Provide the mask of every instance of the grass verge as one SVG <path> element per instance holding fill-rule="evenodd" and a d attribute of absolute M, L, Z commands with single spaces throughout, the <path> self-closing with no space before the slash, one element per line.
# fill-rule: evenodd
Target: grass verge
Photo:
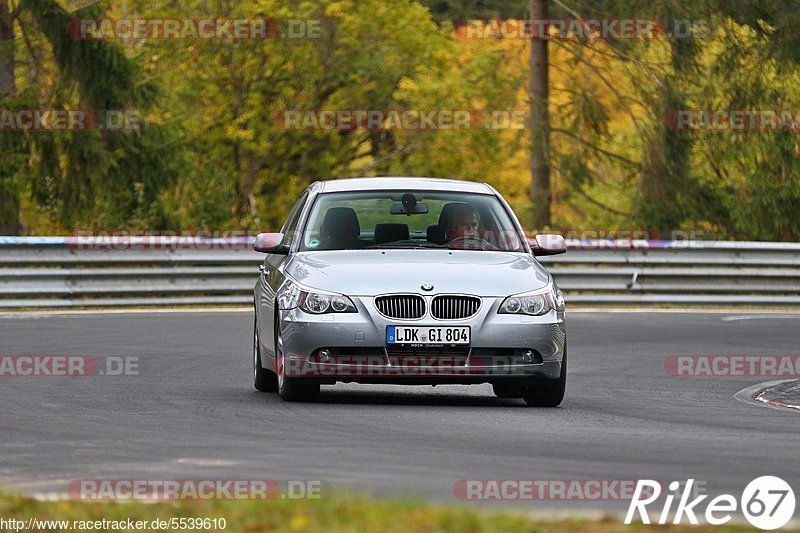
<path fill-rule="evenodd" d="M 373 499 L 350 494 L 337 493 L 318 500 L 261 500 L 257 501 L 223 500 L 146 503 L 125 503 L 65 501 L 46 502 L 16 495 L 0 494 L 0 520 L 4 520 L 0 531 L 15 531 L 9 527 L 9 518 L 26 522 L 34 518 L 40 521 L 39 527 L 19 531 L 80 531 L 80 525 L 75 522 L 114 521 L 148 522 L 145 531 L 156 531 L 151 526 L 155 519 L 168 521 L 173 518 L 226 519 L 225 529 L 217 527 L 217 531 L 240 532 L 283 531 L 364 533 L 370 531 L 405 532 L 518 532 L 601 533 L 650 531 L 703 533 L 712 531 L 716 533 L 754 531 L 743 526 L 704 527 L 624 525 L 615 517 L 595 521 L 584 519 L 550 519 L 536 518 L 515 510 L 489 510 L 459 505 L 436 505 L 410 499 Z M 67 529 L 53 525 L 40 524 L 47 520 L 67 521 Z M 120 531 L 110 524 L 106 527 L 91 527 L 92 531 Z M 161 531 L 188 531 L 192 528 L 163 528 Z M 200 527 L 194 531 L 215 531 Z"/>

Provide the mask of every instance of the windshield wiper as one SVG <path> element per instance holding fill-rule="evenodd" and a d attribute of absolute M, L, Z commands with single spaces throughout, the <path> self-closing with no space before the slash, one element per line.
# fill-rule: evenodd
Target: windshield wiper
<path fill-rule="evenodd" d="M 427 242 L 399 243 L 401 242 L 390 242 L 378 244 L 368 246 L 367 249 L 391 249 L 426 248 L 447 249 L 443 245 Z"/>

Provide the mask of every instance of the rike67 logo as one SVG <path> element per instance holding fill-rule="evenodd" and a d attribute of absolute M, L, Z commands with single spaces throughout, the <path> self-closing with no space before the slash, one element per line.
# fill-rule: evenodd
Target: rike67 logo
<path fill-rule="evenodd" d="M 745 488 L 739 501 L 731 494 L 723 494 L 715 497 L 706 503 L 703 516 L 708 525 L 722 525 L 731 521 L 734 513 L 740 511 L 751 525 L 763 530 L 773 530 L 785 526 L 793 517 L 796 504 L 795 494 L 789 484 L 782 479 L 774 476 L 762 476 L 751 481 Z M 668 523 L 681 524 L 684 518 L 691 524 L 697 525 L 702 503 L 707 499 L 708 495 L 700 495 L 690 501 L 694 480 L 689 478 L 684 485 L 675 480 L 669 484 L 669 492 L 663 500 L 663 507 L 658 517 L 657 523 L 663 525 Z M 639 480 L 625 519 L 625 524 L 631 524 L 637 512 L 643 524 L 650 524 L 651 517 L 647 507 L 660 499 L 662 490 L 659 482 L 651 480 Z M 673 512 L 673 503 L 677 498 L 678 502 Z"/>

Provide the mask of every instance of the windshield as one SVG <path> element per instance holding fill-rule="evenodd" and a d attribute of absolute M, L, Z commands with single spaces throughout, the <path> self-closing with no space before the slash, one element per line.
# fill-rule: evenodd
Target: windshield
<path fill-rule="evenodd" d="M 406 248 L 429 248 L 525 252 L 522 238 L 501 202 L 493 195 L 408 190 L 404 191 L 380 191 L 333 193 L 322 194 L 317 197 L 304 231 L 300 250 L 333 250 Z"/>

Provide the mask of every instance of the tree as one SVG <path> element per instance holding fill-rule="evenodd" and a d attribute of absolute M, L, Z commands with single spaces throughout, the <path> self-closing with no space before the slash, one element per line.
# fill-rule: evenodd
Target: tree
<path fill-rule="evenodd" d="M 14 27 L 15 11 L 12 7 L 9 0 L 0 0 L 0 95 L 14 95 L 16 92 L 15 73 L 14 38 Z"/>
<path fill-rule="evenodd" d="M 13 8 L 8 0 L 0 0 L 0 102 L 16 95 L 14 40 L 14 23 L 15 13 Z M 1 162 L 0 167 L 0 233 L 7 234 L 16 234 L 19 230 L 18 225 L 19 209 L 18 194 L 12 170 L 7 162 Z M 15 141 L 9 142 L 0 143 L 4 150 L 11 154 L 20 148 Z"/>
<path fill-rule="evenodd" d="M 11 232 L 21 225 L 14 208 L 30 200 L 40 211 L 36 216 L 64 229 L 100 227 L 130 223 L 157 224 L 162 217 L 155 207 L 159 192 L 173 177 L 177 138 L 171 128 L 149 122 L 146 115 L 156 102 L 158 87 L 154 80 L 147 80 L 136 58 L 130 58 L 118 43 L 102 40 L 77 40 L 68 33 L 69 22 L 76 17 L 97 18 L 104 14 L 97 4 L 70 13 L 53 0 L 23 0 L 15 7 L 7 0 L 0 0 L 0 14 L 7 15 L 2 36 L 11 38 L 2 48 L 5 95 L 0 95 L 0 108 L 37 110 L 80 109 L 103 113 L 107 110 L 132 110 L 141 118 L 139 130 L 101 131 L 14 131 L 3 136 L 4 160 L 0 170 L 0 205 L 2 209 L 2 224 Z M 19 28 L 22 39 L 15 38 L 14 28 Z M 24 61 L 24 68 L 17 68 L 17 61 Z M 32 211 L 28 211 L 29 219 L 36 220 Z"/>
<path fill-rule="evenodd" d="M 290 0 L 196 3 L 184 8 L 196 14 L 208 9 L 214 16 L 325 21 L 320 39 L 284 39 L 238 42 L 164 42 L 151 44 L 166 82 L 173 89 L 167 97 L 170 108 L 180 119 L 199 161 L 191 174 L 179 179 L 180 194 L 169 195 L 176 214 L 198 220 L 187 208 L 201 206 L 208 196 L 224 198 L 229 203 L 226 224 L 238 228 L 278 228 L 298 192 L 312 181 L 404 170 L 415 173 L 403 156 L 411 146 L 404 132 L 377 130 L 286 129 L 283 121 L 285 111 L 403 109 L 412 104 L 403 90 L 421 78 L 434 79 L 437 73 L 451 74 L 452 63 L 459 61 L 449 30 L 436 26 L 427 11 L 415 1 L 339 0 L 299 3 Z M 142 2 L 143 14 L 151 9 L 177 17 L 186 16 L 186 12 L 172 12 L 170 6 Z M 439 78 L 435 84 L 443 91 L 450 81 Z M 204 185 L 202 198 L 191 189 Z M 213 205 L 218 221 L 221 205 Z"/>
<path fill-rule="evenodd" d="M 542 228 L 551 224 L 550 208 L 551 202 L 550 165 L 549 71 L 548 48 L 548 39 L 544 38 L 530 40 L 530 116 L 531 150 L 530 166 L 531 176 L 531 199 L 532 203 L 531 220 L 532 228 Z M 530 19 L 535 20 L 549 20 L 549 0 L 530 0 Z"/>
<path fill-rule="evenodd" d="M 524 2 L 520 0 L 421 0 L 422 4 L 428 7 L 434 19 L 438 21 L 449 21 L 453 23 L 467 19 L 517 18 L 525 15 L 526 10 Z"/>

